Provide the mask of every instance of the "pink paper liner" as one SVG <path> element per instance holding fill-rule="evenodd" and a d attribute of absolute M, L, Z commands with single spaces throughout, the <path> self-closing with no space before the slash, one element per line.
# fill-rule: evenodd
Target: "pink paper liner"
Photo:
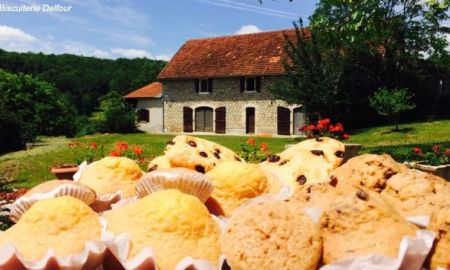
<path fill-rule="evenodd" d="M 91 269 L 95 269 L 102 265 L 107 249 L 105 243 L 100 239 L 98 240 L 93 240 L 86 242 L 84 250 L 80 253 L 61 257 L 56 256 L 53 249 L 49 249 L 42 259 L 35 261 L 26 260 L 15 247 L 13 244 L 8 244 L 0 247 L 0 269 L 22 269 L 45 270 L 55 269 L 68 270 Z M 102 226 L 102 236 L 106 229 L 106 222 L 100 218 L 100 222 Z"/>

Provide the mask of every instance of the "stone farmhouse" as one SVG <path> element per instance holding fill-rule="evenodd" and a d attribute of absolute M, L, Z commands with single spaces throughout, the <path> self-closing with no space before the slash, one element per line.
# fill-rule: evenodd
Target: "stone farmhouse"
<path fill-rule="evenodd" d="M 150 122 L 161 114 L 153 116 L 151 102 L 162 105 L 163 119 L 160 131 L 169 132 L 235 134 L 250 134 L 285 135 L 298 134 L 298 129 L 304 125 L 305 121 L 301 106 L 290 106 L 283 101 L 274 99 L 268 88 L 276 79 L 285 74 L 282 62 L 284 54 L 284 34 L 291 37 L 295 36 L 295 30 L 283 30 L 277 31 L 240 35 L 188 40 L 178 51 L 160 73 L 158 79 L 162 84 L 162 97 L 160 101 L 154 101 L 159 97 L 147 96 L 141 98 L 149 101 L 143 102 L 140 98 L 137 104 L 138 115 L 140 120 L 146 120 L 144 111 L 149 105 Z M 134 95 L 138 90 L 126 96 L 130 98 Z"/>

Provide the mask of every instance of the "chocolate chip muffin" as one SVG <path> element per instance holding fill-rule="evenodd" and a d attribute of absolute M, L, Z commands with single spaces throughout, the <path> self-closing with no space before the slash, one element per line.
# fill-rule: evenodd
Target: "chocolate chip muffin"
<path fill-rule="evenodd" d="M 433 212 L 438 210 L 448 203 L 448 198 L 450 198 L 450 184 L 440 177 L 427 173 L 416 170 L 406 170 L 408 171 L 398 173 L 388 180 L 385 188 L 381 193 L 384 199 L 405 217 L 412 216 L 430 216 Z"/>
<path fill-rule="evenodd" d="M 410 224 L 397 212 L 390 205 L 384 201 L 378 193 L 366 190 L 359 190 L 345 196 L 331 207 L 325 210 L 321 218 L 321 228 L 323 243 L 323 261 L 327 264 L 341 260 L 363 256 L 376 253 L 392 257 L 397 257 L 400 243 L 403 237 L 407 235 L 414 236 L 416 231 L 414 226 Z"/>
<path fill-rule="evenodd" d="M 320 208 L 324 210 L 334 205 L 334 204 L 343 194 L 339 193 L 335 187 L 329 183 L 315 183 L 313 184 L 308 184 L 299 187 L 293 195 L 290 200 L 298 203 L 304 207 Z"/>
<path fill-rule="evenodd" d="M 291 270 L 316 269 L 320 259 L 322 248 L 319 230 L 308 215 L 298 207 L 294 207 L 286 201 L 267 200 L 253 203 L 236 211 L 230 219 L 223 233 L 222 240 L 222 250 L 231 269 L 238 270 L 281 269 Z"/>
<path fill-rule="evenodd" d="M 182 167 L 191 169 L 203 173 L 208 171 L 218 164 L 225 161 L 243 161 L 238 155 L 231 150 L 223 146 L 207 140 L 194 137 L 193 136 L 179 135 L 167 144 L 165 152 L 165 155 L 170 162 L 171 167 Z"/>
<path fill-rule="evenodd" d="M 336 169 L 333 174 L 336 177 L 338 182 L 337 187 L 340 189 L 360 188 L 361 187 L 372 190 L 380 193 L 386 186 L 387 181 L 394 175 L 400 172 L 408 171 L 408 169 L 405 165 L 398 163 L 390 156 L 386 154 L 381 155 L 371 154 L 362 154 L 364 155 L 357 156 L 350 159 L 344 164 Z"/>
<path fill-rule="evenodd" d="M 443 269 L 450 269 L 450 208 L 450 204 L 447 204 L 439 210 L 433 213 L 429 227 L 426 229 L 433 231 L 437 234 L 434 246 L 429 258 L 429 269 L 438 269 L 439 266 Z"/>
<path fill-rule="evenodd" d="M 168 169 L 172 167 L 170 163 L 170 161 L 167 157 L 163 155 L 164 156 L 158 156 L 156 157 L 149 163 L 148 168 L 148 172 L 149 172 L 160 169 Z"/>

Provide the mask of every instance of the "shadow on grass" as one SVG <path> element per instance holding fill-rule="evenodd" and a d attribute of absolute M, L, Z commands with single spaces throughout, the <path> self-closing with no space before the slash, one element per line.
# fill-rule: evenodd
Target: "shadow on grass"
<path fill-rule="evenodd" d="M 395 129 L 391 129 L 387 131 L 382 132 L 381 134 L 385 134 L 398 133 L 408 133 L 415 130 L 416 129 L 408 127 L 406 128 L 401 128 L 397 130 L 394 128 Z"/>

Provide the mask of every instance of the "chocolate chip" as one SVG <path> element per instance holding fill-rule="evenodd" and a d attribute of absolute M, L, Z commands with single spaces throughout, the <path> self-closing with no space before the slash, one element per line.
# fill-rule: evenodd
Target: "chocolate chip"
<path fill-rule="evenodd" d="M 337 151 L 335 152 L 335 156 L 337 156 L 339 158 L 344 158 L 344 154 L 346 154 L 342 151 Z"/>
<path fill-rule="evenodd" d="M 271 155 L 268 157 L 268 161 L 271 162 L 278 162 L 280 159 L 281 158 L 277 155 Z"/>
<path fill-rule="evenodd" d="M 226 260 L 225 259 L 221 267 L 221 270 L 231 270 L 231 268 L 228 264 Z"/>
<path fill-rule="evenodd" d="M 287 160 L 283 160 L 285 161 L 281 161 L 279 164 L 280 166 L 284 165 L 289 161 Z"/>
<path fill-rule="evenodd" d="M 196 165 L 195 168 L 196 171 L 201 173 L 205 173 L 205 168 L 204 167 L 200 165 Z"/>
<path fill-rule="evenodd" d="M 343 213 L 342 212 L 340 209 L 336 209 L 336 213 L 339 214 Z"/>
<path fill-rule="evenodd" d="M 208 157 L 207 153 L 202 151 L 203 152 L 199 152 L 199 155 L 206 158 Z"/>
<path fill-rule="evenodd" d="M 374 189 L 375 189 L 379 191 L 382 191 L 386 186 L 386 182 L 381 182 L 383 183 L 378 182 L 376 184 L 375 182 Z"/>
<path fill-rule="evenodd" d="M 394 175 L 398 173 L 396 172 L 395 172 L 391 169 L 389 169 L 385 171 L 383 175 L 385 179 L 389 179 L 390 178 Z"/>
<path fill-rule="evenodd" d="M 173 145 L 176 143 L 172 140 L 170 140 L 166 142 L 166 145 Z"/>
<path fill-rule="evenodd" d="M 154 164 L 156 165 L 154 165 L 148 169 L 148 173 L 149 172 L 156 170 L 157 170 L 158 166 L 159 165 Z"/>
<path fill-rule="evenodd" d="M 234 155 L 234 159 L 237 161 L 241 162 L 242 161 L 239 157 L 235 156 Z"/>
<path fill-rule="evenodd" d="M 318 142 L 322 142 L 324 140 L 322 138 L 316 137 L 316 141 Z"/>
<path fill-rule="evenodd" d="M 192 147 L 196 147 L 197 145 L 195 141 L 187 141 L 187 145 L 188 144 Z"/>
<path fill-rule="evenodd" d="M 221 153 L 221 150 L 216 148 L 215 151 L 215 152 L 220 153 Z"/>
<path fill-rule="evenodd" d="M 331 176 L 329 184 L 334 187 L 336 187 L 336 186 L 338 182 L 338 180 L 336 176 Z"/>
<path fill-rule="evenodd" d="M 311 186 L 308 186 L 307 191 L 307 193 L 311 193 Z"/>
<path fill-rule="evenodd" d="M 368 195 L 365 191 L 361 190 L 357 190 L 356 195 L 358 198 L 364 201 L 367 201 L 368 199 Z"/>
<path fill-rule="evenodd" d="M 220 159 L 220 152 L 214 152 L 213 155 L 218 159 Z"/>
<path fill-rule="evenodd" d="M 311 150 L 311 153 L 318 156 L 323 155 L 324 155 L 324 152 L 321 150 Z"/>
<path fill-rule="evenodd" d="M 299 175 L 301 176 L 298 176 L 296 180 L 300 185 L 304 185 L 306 183 L 307 179 L 304 175 Z"/>

